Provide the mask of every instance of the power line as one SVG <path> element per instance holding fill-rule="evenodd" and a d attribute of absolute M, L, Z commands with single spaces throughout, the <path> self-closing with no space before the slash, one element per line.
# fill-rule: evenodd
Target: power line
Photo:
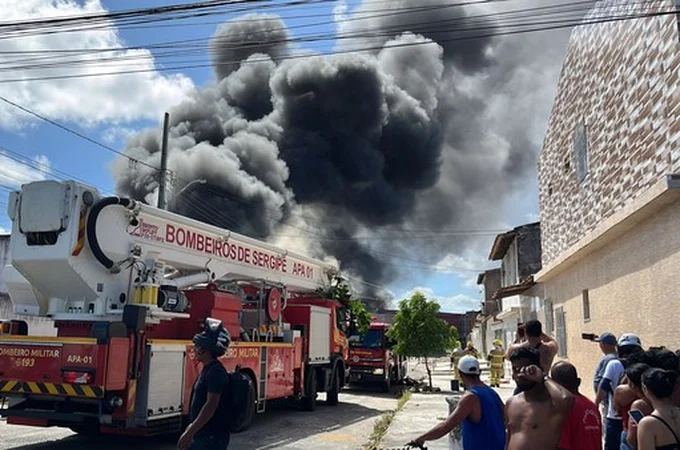
<path fill-rule="evenodd" d="M 621 16 L 600 18 L 596 20 L 581 20 L 563 23 L 563 22 L 546 26 L 540 26 L 526 29 L 494 32 L 485 34 L 471 35 L 439 39 L 435 42 L 404 42 L 391 44 L 389 48 L 398 48 L 438 44 L 449 42 L 463 41 L 494 37 L 515 35 L 577 27 L 637 19 L 658 17 L 677 14 L 675 10 Z M 254 58 L 246 61 L 226 61 L 221 63 L 203 64 L 192 64 L 154 68 L 107 72 L 22 78 L 0 80 L 0 83 L 8 83 L 65 79 L 84 78 L 117 75 L 197 69 L 219 65 L 231 65 L 257 63 L 269 60 L 265 59 Z M 326 56 L 367 52 L 371 52 L 384 49 L 384 45 L 333 51 L 318 56 Z M 311 56 L 303 53 L 302 55 L 289 55 L 279 58 L 283 60 L 292 60 L 308 58 Z M 463 31 L 475 31 L 470 28 Z"/>
<path fill-rule="evenodd" d="M 7 61 L 6 64 L 24 64 L 0 68 L 5 71 L 37 69 L 71 66 L 93 66 L 102 63 L 108 61 L 119 63 L 125 61 L 144 60 L 151 61 L 180 56 L 184 58 L 193 55 L 200 55 L 213 43 L 218 42 L 222 45 L 227 44 L 238 44 L 228 47 L 232 50 L 249 49 L 256 49 L 262 42 L 255 42 L 243 43 L 237 40 L 228 40 L 224 38 L 215 38 L 211 41 L 195 45 L 185 45 L 193 41 L 203 42 L 203 39 L 179 41 L 174 41 L 146 46 L 146 49 L 154 48 L 166 50 L 153 53 L 135 54 L 122 56 L 117 54 L 105 57 L 83 59 L 83 57 L 96 53 L 122 52 L 124 48 L 81 50 L 77 54 L 57 55 L 48 54 L 44 56 Z M 518 23 L 511 23 L 505 24 L 497 20 L 491 25 L 483 27 L 465 27 L 465 22 L 473 25 L 472 19 L 489 17 L 485 15 L 446 19 L 424 22 L 415 22 L 389 27 L 378 27 L 376 31 L 366 30 L 338 35 L 325 33 L 294 38 L 278 39 L 267 41 L 268 44 L 309 43 L 313 42 L 354 40 L 362 38 L 391 38 L 395 32 L 403 28 L 411 28 L 416 32 L 425 32 L 429 35 L 459 33 L 471 31 L 494 30 L 503 26 L 507 28 L 556 23 L 563 23 L 566 18 L 558 21 L 538 22 L 528 22 L 524 20 Z M 573 9 L 568 11 L 561 11 L 560 14 L 577 12 L 579 14 L 571 20 L 579 20 L 585 11 L 581 9 Z M 544 11 L 534 14 L 534 17 L 558 14 L 552 11 Z M 450 26 L 460 22 L 464 22 L 462 27 L 450 28 Z M 238 62 L 229 60 L 229 66 Z M 422 26 L 427 26 L 426 30 L 418 29 Z M 129 47 L 126 49 L 137 49 L 142 47 Z M 190 60 L 183 60 L 184 63 L 195 62 Z M 537 11 L 545 8 L 532 8 Z M 516 10 L 511 13 L 521 12 L 523 10 Z M 178 50 L 167 50 L 171 48 L 178 48 Z M 24 65 L 34 61 L 33 65 Z M 582 3 L 590 4 L 590 0 Z M 439 23 L 437 27 L 432 26 Z"/>
<path fill-rule="evenodd" d="M 591 8 L 593 0 L 582 0 L 566 5 L 569 9 L 560 11 L 565 5 L 555 5 L 527 8 L 448 19 L 430 20 L 426 22 L 407 22 L 391 26 L 380 26 L 375 30 L 384 31 L 399 31 L 413 27 L 417 28 L 424 25 L 429 27 L 434 23 L 450 24 L 460 22 L 474 23 L 475 20 L 491 18 L 495 19 L 525 13 L 532 13 L 532 16 L 522 16 L 518 18 L 525 18 L 567 13 L 572 12 L 584 13 Z M 187 44 L 196 43 L 205 48 L 212 42 L 223 44 L 243 44 L 241 39 L 230 40 L 224 37 L 209 37 L 169 41 L 127 47 L 76 49 L 63 49 L 29 50 L 26 54 L 47 53 L 83 53 L 112 52 L 124 50 L 183 48 L 190 48 Z M 483 0 L 464 3 L 431 5 L 425 7 L 415 7 L 391 9 L 387 12 L 377 14 L 354 16 L 336 21 L 317 22 L 309 24 L 301 24 L 269 29 L 268 32 L 287 31 L 321 25 L 327 25 L 339 22 L 350 22 L 389 17 L 406 13 L 410 14 L 461 6 L 491 2 L 496 3 L 500 0 Z M 242 47 L 235 48 L 247 48 L 252 45 L 286 43 L 297 42 L 296 40 L 286 40 L 277 39 L 264 42 L 249 43 Z M 21 54 L 22 51 L 3 52 L 9 54 Z M 659 0 L 641 0 L 646 2 Z M 308 37 L 304 36 L 297 39 L 305 39 Z M 583 5 L 587 9 L 581 9 Z"/>
<path fill-rule="evenodd" d="M 241 7 L 223 11 L 221 10 L 164 17 L 127 20 L 85 20 L 82 25 L 64 26 L 43 29 L 37 28 L 37 31 L 27 30 L 23 32 L 10 32 L 0 36 L 0 40 L 21 38 L 28 36 L 36 36 L 88 31 L 107 31 L 114 24 L 120 29 L 133 29 L 142 27 L 134 27 L 135 24 L 145 24 L 172 21 L 183 20 L 193 18 L 200 18 L 208 16 L 245 13 L 253 11 L 257 8 L 258 12 L 272 8 L 281 9 L 303 5 L 307 7 L 320 3 L 330 2 L 335 0 L 290 0 L 286 3 L 276 3 Z M 275 0 L 239 0 L 238 3 L 272 2 Z"/>
<path fill-rule="evenodd" d="M 243 7 L 225 11 L 211 11 L 179 15 L 170 17 L 131 19 L 111 16 L 122 12 L 99 13 L 103 15 L 109 14 L 109 16 L 96 20 L 93 15 L 73 17 L 69 18 L 88 25 L 74 28 L 64 28 L 62 23 L 56 23 L 56 29 L 39 31 L 32 36 L 49 34 L 71 32 L 94 31 L 100 29 L 106 30 L 113 23 L 120 29 L 154 28 L 165 25 L 159 24 L 149 27 L 134 27 L 138 23 L 152 23 L 171 20 L 173 21 L 213 15 L 231 14 L 251 11 L 257 8 L 259 12 L 264 9 L 274 8 L 281 9 L 303 5 L 307 8 L 337 1 L 335 0 L 291 0 L 286 3 L 277 3 Z M 390 12 L 389 15 L 430 10 L 434 8 L 446 8 L 502 2 L 511 0 L 477 0 L 453 4 L 449 3 L 436 5 L 396 8 L 397 12 Z M 269 2 L 273 0 L 233 0 L 229 2 L 215 2 L 210 8 L 229 6 L 242 3 Z M 370 19 L 371 17 L 362 16 L 343 19 L 337 21 L 321 22 L 303 25 L 301 27 L 317 26 L 339 22 Z M 321 14 L 309 14 L 289 16 L 288 19 L 300 18 L 327 17 L 327 13 Z M 204 22 L 195 24 L 169 24 L 164 26 L 206 25 L 211 22 Z M 0 39 L 10 39 L 25 36 L 21 35 L 6 35 L 0 35 Z M 361 14 L 374 11 L 381 12 L 385 9 L 378 10 L 362 10 Z M 376 4 L 391 3 L 387 0 L 373 2 Z M 142 17 L 154 14 L 136 14 Z M 189 4 L 187 8 L 192 9 L 195 4 Z M 217 25 L 224 22 L 212 22 Z M 39 19 L 33 22 L 39 22 L 44 19 Z M 390 11 L 395 11 L 395 8 L 390 8 Z M 94 23 L 101 23 L 98 25 L 91 25 Z M 24 34 L 30 36 L 30 32 Z"/>
<path fill-rule="evenodd" d="M 27 20 L 17 23 L 16 21 L 4 22 L 0 22 L 0 32 L 6 29 L 13 30 L 24 30 L 44 26 L 61 26 L 72 23 L 91 23 L 97 21 L 112 21 L 143 16 L 158 15 L 186 11 L 208 9 L 224 6 L 245 3 L 249 3 L 268 2 L 273 0 L 213 0 L 209 1 L 178 4 L 158 7 L 133 9 L 85 14 L 44 19 Z"/>
<path fill-rule="evenodd" d="M 113 21 L 118 28 L 126 28 L 131 24 L 173 20 L 183 20 L 196 17 L 204 17 L 212 15 L 232 14 L 250 11 L 256 8 L 260 11 L 272 8 L 281 9 L 303 5 L 308 8 L 328 3 L 333 3 L 337 0 L 290 0 L 284 3 L 273 3 L 238 8 L 226 11 L 205 11 L 198 13 L 148 19 L 137 19 L 136 17 L 154 16 L 158 14 L 146 14 L 142 12 L 135 15 L 131 18 L 124 15 L 120 12 L 98 13 L 109 16 L 97 20 L 91 15 L 84 17 L 74 17 L 68 19 L 85 25 L 78 28 L 63 28 L 63 22 L 52 24 L 58 27 L 54 30 L 40 31 L 34 34 L 51 34 L 55 32 L 70 32 L 89 31 L 95 29 L 92 24 L 102 23 L 96 27 L 108 27 Z M 403 13 L 423 11 L 442 8 L 452 8 L 489 3 L 497 3 L 510 0 L 477 0 L 458 3 L 448 3 L 410 7 L 390 8 L 391 11 L 399 10 Z M 233 0 L 229 2 L 218 2 L 208 8 L 221 7 L 244 3 L 257 2 L 271 2 L 272 0 Z M 289 17 L 292 18 L 300 18 L 327 17 L 327 14 L 307 14 Z M 338 22 L 348 20 L 364 20 L 372 17 L 361 17 L 342 19 Z M 365 14 L 371 12 L 381 12 L 385 9 L 377 10 L 362 10 L 360 14 Z M 332 24 L 336 21 L 320 22 L 319 24 Z M 187 4 L 185 8 L 194 9 L 192 4 Z M 33 22 L 39 22 L 44 19 L 38 19 Z M 10 38 L 21 36 L 4 36 Z M 0 23 L 0 31 L 2 31 L 2 23 Z M 388 2 L 373 2 L 378 4 Z M 183 26 L 187 24 L 179 24 L 176 26 Z M 5 22 L 5 26 L 12 25 Z M 175 12 L 183 12 L 184 10 Z"/>
<path fill-rule="evenodd" d="M 69 128 L 59 123 L 12 101 L 0 95 L 0 100 L 18 109 L 39 119 L 49 123 L 69 133 L 77 136 L 91 143 L 123 156 L 130 157 L 123 153 L 109 146 L 91 138 L 83 134 Z"/>
<path fill-rule="evenodd" d="M 224 24 L 224 20 L 218 21 L 211 21 L 171 23 L 164 24 L 160 23 L 154 23 L 154 25 L 123 24 L 119 27 L 129 30 L 167 28 L 194 26 L 219 25 Z M 348 17 L 348 18 L 329 21 L 316 22 L 309 24 L 305 24 L 305 27 L 314 27 L 331 24 L 368 19 L 370 17 Z M 329 15 L 326 11 L 322 13 L 310 13 L 298 15 L 285 15 L 286 20 L 325 18 Z M 478 1 L 462 2 L 455 4 L 448 3 L 441 6 L 459 6 L 478 5 L 488 3 L 497 3 L 510 0 L 476 0 Z M 390 8 L 391 11 L 417 12 L 425 7 L 421 6 L 417 7 L 409 6 L 410 7 Z M 385 8 L 379 9 L 362 9 L 361 14 L 385 12 Z M 306 8 L 317 6 L 324 6 L 322 3 L 338 1 L 336 0 L 327 0 L 322 2 L 306 5 Z M 190 15 L 182 17 L 177 17 L 175 20 L 179 21 L 192 19 L 199 16 Z M 393 0 L 388 0 L 384 1 L 373 1 L 372 4 L 378 4 L 393 3 Z M 87 31 L 104 30 L 103 26 L 89 28 Z M 259 19 L 240 18 L 240 21 L 245 22 L 254 21 Z M 291 5 L 270 5 L 274 7 L 283 9 Z M 212 13 L 199 15 L 204 18 L 207 15 L 218 15 Z M 233 14 L 238 11 L 231 11 L 223 14 Z M 291 26 L 289 29 L 296 28 Z"/>
<path fill-rule="evenodd" d="M 93 185 L 103 192 L 112 193 L 112 191 L 96 186 L 92 183 L 69 173 L 60 170 L 40 163 L 25 156 L 17 152 L 11 150 L 4 146 L 0 145 L 0 158 L 7 158 L 27 167 L 37 170 L 45 174 L 61 180 L 71 179 L 89 185 Z"/>

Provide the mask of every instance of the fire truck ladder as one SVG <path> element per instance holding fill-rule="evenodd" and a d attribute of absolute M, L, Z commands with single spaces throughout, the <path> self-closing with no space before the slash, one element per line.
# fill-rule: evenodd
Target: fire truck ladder
<path fill-rule="evenodd" d="M 267 369 L 267 359 L 268 354 L 266 346 L 262 346 L 260 354 L 260 374 L 258 394 L 257 409 L 257 413 L 261 413 L 265 411 L 266 405 L 266 389 L 268 372 Z"/>

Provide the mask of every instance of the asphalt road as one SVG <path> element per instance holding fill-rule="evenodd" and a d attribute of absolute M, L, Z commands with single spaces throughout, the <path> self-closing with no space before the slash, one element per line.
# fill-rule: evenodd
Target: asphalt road
<path fill-rule="evenodd" d="M 341 393 L 339 405 L 333 407 L 324 405 L 325 394 L 320 394 L 317 410 L 313 412 L 303 412 L 291 409 L 281 405 L 274 405 L 265 413 L 257 416 L 251 428 L 244 432 L 232 436 L 230 448 L 248 450 L 283 449 L 290 450 L 294 449 L 353 450 L 358 449 L 366 443 L 372 432 L 375 419 L 385 411 L 395 408 L 397 402 L 395 393 L 383 394 L 371 389 L 348 389 Z M 7 425 L 4 421 L 0 421 L 0 449 L 29 450 L 74 450 L 84 448 L 98 450 L 172 450 L 176 448 L 174 438 L 121 438 L 108 436 L 98 437 L 81 437 L 67 429 L 53 428 L 38 428 Z"/>

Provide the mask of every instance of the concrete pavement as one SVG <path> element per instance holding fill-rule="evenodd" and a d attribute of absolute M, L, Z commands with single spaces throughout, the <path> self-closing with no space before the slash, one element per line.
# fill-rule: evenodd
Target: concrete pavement
<path fill-rule="evenodd" d="M 448 361 L 439 360 L 433 374 L 433 385 L 443 391 L 439 393 L 414 393 L 411 398 L 395 416 L 379 447 L 386 448 L 402 447 L 416 437 L 447 418 L 449 414 L 449 408 L 446 397 L 464 394 L 463 392 L 455 393 L 450 390 L 450 382 L 452 375 L 449 369 Z M 428 450 L 449 450 L 449 438 L 447 436 L 436 441 L 430 441 L 426 443 Z M 504 401 L 512 395 L 514 384 L 504 383 L 496 390 Z M 489 382 L 485 373 L 482 378 L 485 382 Z"/>
<path fill-rule="evenodd" d="M 358 450 L 366 443 L 373 432 L 375 420 L 384 412 L 395 409 L 397 402 L 396 392 L 382 394 L 376 386 L 345 390 L 341 393 L 339 406 L 328 406 L 323 403 L 325 395 L 320 393 L 318 409 L 311 413 L 293 410 L 286 405 L 269 404 L 267 412 L 257 416 L 251 428 L 246 431 L 233 435 L 229 448 L 239 450 L 269 450 L 273 449 L 290 450 Z M 79 436 L 67 429 L 59 428 L 40 428 L 8 425 L 0 420 L 0 450 L 73 450 L 94 448 L 98 450 L 176 450 L 176 438 L 123 438 L 112 436 L 89 437 Z"/>

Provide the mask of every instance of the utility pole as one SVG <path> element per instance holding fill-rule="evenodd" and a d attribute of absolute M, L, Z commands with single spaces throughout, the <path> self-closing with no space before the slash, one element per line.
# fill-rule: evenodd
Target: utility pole
<path fill-rule="evenodd" d="M 169 117 L 169 113 L 166 112 L 164 116 L 164 120 L 161 153 L 161 163 L 159 183 L 158 204 L 158 208 L 163 209 L 167 209 L 166 201 L 167 179 L 167 162 L 168 156 L 167 152 Z"/>

